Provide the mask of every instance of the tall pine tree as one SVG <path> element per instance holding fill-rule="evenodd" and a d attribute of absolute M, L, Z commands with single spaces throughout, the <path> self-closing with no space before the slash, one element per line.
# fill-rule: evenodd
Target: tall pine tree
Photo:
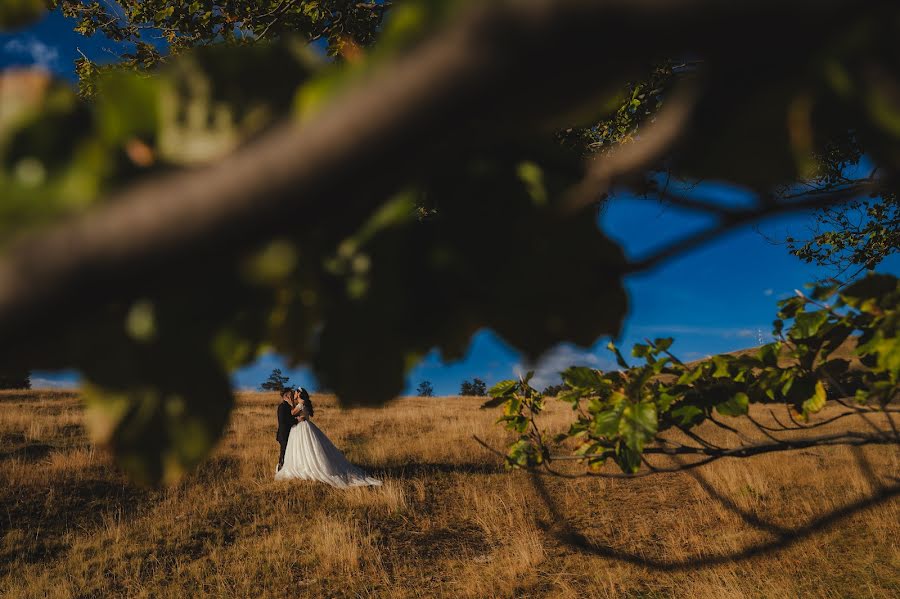
<path fill-rule="evenodd" d="M 261 389 L 268 391 L 280 391 L 289 385 L 289 376 L 283 375 L 281 369 L 273 369 L 267 380 L 261 384 Z"/>

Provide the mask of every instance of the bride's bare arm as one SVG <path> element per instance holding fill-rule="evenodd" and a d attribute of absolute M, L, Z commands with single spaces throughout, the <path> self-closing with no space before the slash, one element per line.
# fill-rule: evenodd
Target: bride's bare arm
<path fill-rule="evenodd" d="M 291 411 L 292 415 L 297 416 L 301 420 L 306 420 L 308 417 L 308 412 L 305 408 L 305 402 L 301 401 L 296 404 Z"/>

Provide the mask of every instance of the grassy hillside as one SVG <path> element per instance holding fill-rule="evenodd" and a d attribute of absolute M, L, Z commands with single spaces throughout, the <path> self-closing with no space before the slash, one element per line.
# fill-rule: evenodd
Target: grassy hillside
<path fill-rule="evenodd" d="M 833 448 L 719 462 L 696 471 L 631 480 L 549 478 L 502 471 L 495 458 L 472 440 L 473 433 L 499 447 L 507 435 L 492 423 L 498 414 L 478 409 L 478 398 L 406 398 L 379 409 L 339 410 L 332 397 L 314 396 L 317 423 L 349 457 L 385 480 L 383 488 L 340 491 L 309 482 L 275 482 L 274 394 L 242 394 L 223 442 L 199 471 L 171 489 L 149 490 L 129 485 L 86 436 L 78 395 L 61 391 L 0 394 L 0 597 L 288 597 L 689 597 L 694 598 L 895 597 L 900 595 L 900 500 L 886 501 L 772 552 L 739 559 L 730 558 L 766 541 L 792 539 L 791 531 L 830 510 L 864 498 L 900 472 L 900 457 L 894 447 Z M 549 411 L 548 427 L 561 427 L 568 416 L 562 406 Z M 717 429 L 706 432 L 713 440 L 731 434 Z M 684 567 L 699 560 L 711 565 Z"/>

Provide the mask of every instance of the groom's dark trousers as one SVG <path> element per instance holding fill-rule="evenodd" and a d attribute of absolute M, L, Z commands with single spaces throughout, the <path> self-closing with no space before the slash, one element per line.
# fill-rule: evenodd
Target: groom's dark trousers
<path fill-rule="evenodd" d="M 291 413 L 292 406 L 283 400 L 279 405 L 277 409 L 278 429 L 276 435 L 276 439 L 280 446 L 280 452 L 277 470 L 282 468 L 284 461 L 286 448 L 290 430 L 297 422 L 295 418 Z"/>

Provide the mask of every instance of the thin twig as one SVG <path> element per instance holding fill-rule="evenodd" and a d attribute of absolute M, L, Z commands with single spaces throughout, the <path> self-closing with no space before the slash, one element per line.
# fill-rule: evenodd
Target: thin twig
<path fill-rule="evenodd" d="M 700 460 L 670 468 L 657 468 L 632 474 L 624 473 L 609 473 L 587 472 L 566 477 L 589 476 L 611 478 L 638 478 L 652 474 L 677 472 L 698 467 L 719 459 L 730 458 L 746 458 L 767 453 L 791 451 L 813 447 L 840 446 L 860 446 L 874 444 L 897 444 L 898 440 L 888 434 L 872 435 L 850 432 L 795 439 L 787 439 L 771 443 L 760 443 L 722 450 L 685 446 L 673 449 L 656 447 L 645 448 L 644 453 L 650 455 L 691 455 L 704 456 Z M 550 456 L 550 461 L 581 461 L 596 458 L 605 458 L 605 454 L 586 454 L 582 455 L 568 455 Z M 506 456 L 501 452 L 493 448 L 473 434 L 474 439 L 483 447 L 506 461 Z"/>
<path fill-rule="evenodd" d="M 662 263 L 696 248 L 738 228 L 743 227 L 774 216 L 792 212 L 801 212 L 829 206 L 845 201 L 866 190 L 841 191 L 805 199 L 804 201 L 769 204 L 765 203 L 753 209 L 735 211 L 726 217 L 723 217 L 717 225 L 681 239 L 670 244 L 650 255 L 632 262 L 626 267 L 626 272 L 633 273 L 648 270 Z"/>

